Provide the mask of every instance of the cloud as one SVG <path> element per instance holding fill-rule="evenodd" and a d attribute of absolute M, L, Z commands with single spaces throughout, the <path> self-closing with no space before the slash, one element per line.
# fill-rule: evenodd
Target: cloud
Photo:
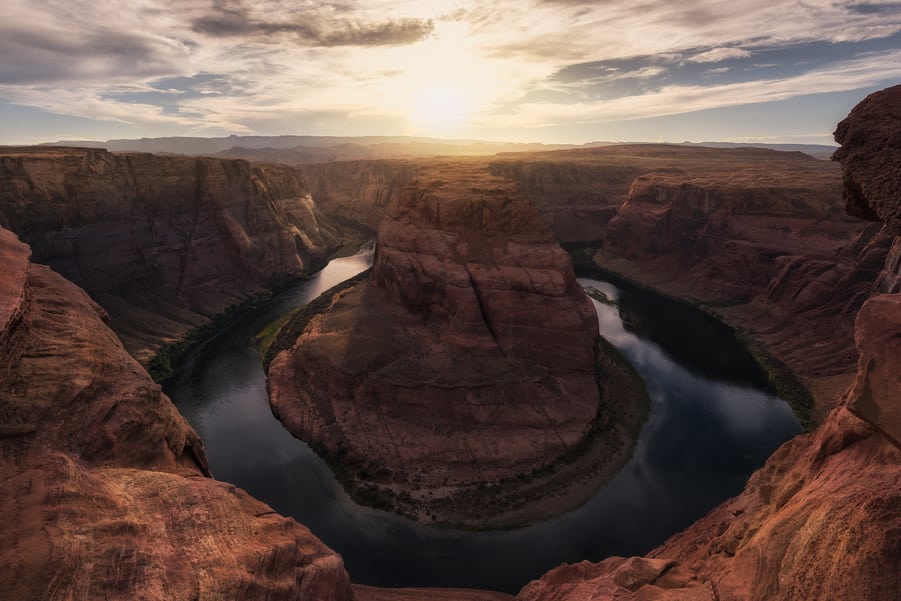
<path fill-rule="evenodd" d="M 192 20 L 193 32 L 215 37 L 252 38 L 273 42 L 288 39 L 300 45 L 329 47 L 340 46 L 375 46 L 412 44 L 423 39 L 434 30 L 433 19 L 404 18 L 379 22 L 324 18 L 322 11 L 312 10 L 289 14 L 278 20 L 259 19 L 246 7 L 240 4 L 233 6 L 225 6 L 217 2 L 210 13 Z M 349 7 L 342 7 L 341 12 L 349 12 Z"/>
<path fill-rule="evenodd" d="M 748 58 L 753 54 L 749 51 L 741 48 L 729 47 L 721 47 L 712 49 L 694 55 L 687 58 L 687 61 L 701 63 L 714 63 L 721 62 L 728 59 L 743 58 Z"/>
<path fill-rule="evenodd" d="M 470 137 L 496 122 L 510 128 L 627 119 L 805 94 L 809 85 L 823 91 L 901 77 L 901 67 L 882 60 L 901 46 L 901 4 L 881 2 L 837 2 L 830 0 L 695 0 L 683 4 L 660 0 L 497 0 L 489 4 L 466 0 L 440 4 L 415 0 L 293 0 L 130 0 L 5 0 L 0 32 L 0 99 L 61 114 L 189 131 L 253 131 L 284 126 L 284 132 L 317 133 L 417 133 L 411 119 L 417 99 L 446 96 L 451 90 L 466 101 L 466 113 L 472 115 Z"/>
<path fill-rule="evenodd" d="M 494 114 L 492 119 L 498 127 L 544 127 L 566 123 L 602 123 L 679 114 L 718 108 L 778 101 L 799 96 L 858 89 L 878 84 L 901 76 L 901 50 L 893 50 L 876 55 L 839 62 L 827 68 L 787 78 L 712 85 L 670 85 L 654 91 L 631 96 L 625 96 L 602 102 L 582 102 L 571 104 L 538 103 L 520 104 L 515 114 Z"/>

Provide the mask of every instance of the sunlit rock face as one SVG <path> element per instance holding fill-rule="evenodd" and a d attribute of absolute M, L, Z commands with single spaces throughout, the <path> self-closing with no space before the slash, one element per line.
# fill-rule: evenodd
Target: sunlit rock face
<path fill-rule="evenodd" d="M 901 364 L 897 360 L 901 335 L 901 294 L 872 296 L 857 313 L 855 337 L 859 358 L 856 379 L 816 432 L 800 436 L 782 446 L 749 481 L 744 491 L 659 547 L 646 558 L 612 558 L 601 563 L 559 567 L 523 589 L 519 599 L 566 601 L 593 598 L 641 599 L 798 600 L 862 599 L 888 601 L 898 598 L 897 574 L 901 571 L 901 448 L 898 444 L 898 408 L 901 401 Z M 900 139 L 898 87 L 869 97 L 841 124 L 836 138 L 844 145 L 839 154 L 851 192 L 873 190 L 878 203 L 854 208 L 859 213 L 888 216 L 887 233 L 894 236 L 898 231 L 891 221 L 901 203 L 901 196 L 881 193 L 894 186 L 877 167 L 883 163 L 882 147 L 868 149 L 867 138 L 849 134 L 857 126 L 882 132 L 894 140 Z M 867 177 L 878 171 L 878 184 Z M 854 199 L 855 203 L 867 202 L 865 195 Z"/>
<path fill-rule="evenodd" d="M 304 527 L 279 515 L 234 486 L 209 479 L 203 444 L 168 399 L 105 324 L 106 314 L 82 290 L 45 266 L 29 263 L 29 248 L 0 227 L 0 513 L 0 588 L 8 599 L 53 599 L 57 598 L 187 600 L 298 598 L 324 600 L 353 598 L 342 561 Z"/>
<path fill-rule="evenodd" d="M 8 148 L 0 151 L 0 224 L 18 233 L 33 249 L 36 261 L 45 263 L 89 292 L 110 314 L 112 327 L 138 359 L 147 359 L 160 344 L 178 337 L 221 311 L 322 263 L 338 242 L 337 233 L 324 223 L 298 171 L 285 166 L 253 165 L 245 161 L 142 154 L 113 154 L 100 149 L 44 148 Z"/>
<path fill-rule="evenodd" d="M 269 370 L 270 399 L 274 410 L 288 428 L 352 474 L 351 487 L 366 482 L 381 491 L 400 490 L 397 508 L 422 519 L 440 518 L 474 525 L 494 514 L 508 514 L 504 519 L 524 520 L 523 501 L 508 496 L 502 482 L 521 477 L 520 486 L 532 486 L 540 470 L 557 470 L 560 458 L 582 443 L 593 452 L 595 467 L 623 460 L 625 430 L 609 423 L 611 397 L 620 394 L 623 413 L 637 416 L 637 384 L 611 364 L 599 389 L 598 325 L 595 310 L 575 279 L 569 258 L 511 182 L 492 177 L 478 164 L 463 162 L 435 166 L 396 196 L 379 228 L 378 245 L 371 279 L 337 295 L 326 312 L 312 319 L 292 349 L 276 357 Z M 593 486 L 590 480 L 569 502 L 577 502 Z"/>

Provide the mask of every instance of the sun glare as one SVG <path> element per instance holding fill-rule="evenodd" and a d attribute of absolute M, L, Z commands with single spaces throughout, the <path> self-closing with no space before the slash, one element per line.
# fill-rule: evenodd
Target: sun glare
<path fill-rule="evenodd" d="M 410 118 L 414 127 L 418 130 L 439 135 L 452 135 L 465 127 L 472 112 L 473 105 L 471 97 L 465 90 L 448 86 L 438 86 L 424 89 L 413 94 L 413 110 Z"/>
<path fill-rule="evenodd" d="M 402 106 L 406 107 L 406 119 L 413 134 L 446 137 L 462 136 L 471 129 L 473 120 L 494 95 L 500 78 L 495 62 L 485 60 L 474 46 L 465 23 L 437 23 L 435 33 L 422 43 L 396 51 L 394 64 L 402 73 L 398 80 L 398 91 L 403 97 Z"/>

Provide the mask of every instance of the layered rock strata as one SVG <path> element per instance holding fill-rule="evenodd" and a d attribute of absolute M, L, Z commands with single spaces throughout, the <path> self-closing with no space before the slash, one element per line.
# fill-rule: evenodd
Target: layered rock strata
<path fill-rule="evenodd" d="M 431 162 L 425 159 L 408 160 L 341 161 L 300 166 L 301 170 L 318 205 L 330 215 L 376 232 L 387 209 L 399 193 L 416 177 L 416 173 Z"/>
<path fill-rule="evenodd" d="M 901 452 L 898 411 L 901 400 L 901 366 L 896 360 L 901 332 L 901 294 L 875 295 L 864 303 L 856 318 L 855 338 L 859 356 L 855 381 L 816 431 L 785 443 L 751 479 L 742 494 L 718 507 L 683 532 L 676 535 L 645 558 L 611 558 L 599 564 L 585 563 L 557 568 L 523 589 L 517 598 L 526 601 L 572 601 L 591 598 L 616 599 L 707 599 L 720 601 L 861 599 L 887 601 L 898 598 L 897 574 L 901 572 Z M 838 129 L 837 138 L 844 146 L 837 155 L 842 161 L 852 210 L 874 217 L 892 215 L 901 202 L 898 179 L 887 178 L 877 166 L 884 162 L 883 145 L 870 146 L 869 137 L 857 134 L 897 123 L 901 87 L 874 94 L 853 111 Z M 862 208 L 861 189 L 867 190 L 883 202 Z M 889 218 L 884 234 L 901 236 L 901 231 Z M 899 162 L 897 147 L 889 145 L 891 162 Z M 901 128 L 894 126 L 892 140 L 901 140 Z"/>
<path fill-rule="evenodd" d="M 47 267 L 28 262 L 29 248 L 0 227 L 0 479 L 0 591 L 8 599 L 102 599 L 192 600 L 297 598 L 326 600 L 354 598 L 341 560 L 305 528 L 232 486 L 209 478 L 202 442 L 105 323 L 106 315 L 84 292 Z"/>
<path fill-rule="evenodd" d="M 600 265 L 668 293 L 706 305 L 764 347 L 802 379 L 817 404 L 809 421 L 820 422 L 853 376 L 856 357 L 853 342 L 853 316 L 874 288 L 884 293 L 901 287 L 901 249 L 892 236 L 846 214 L 841 195 L 842 176 L 838 165 L 799 153 L 750 148 L 730 149 L 648 144 L 535 153 L 522 153 L 469 160 L 486 166 L 493 175 L 516 182 L 519 189 L 565 246 L 599 248 L 596 258 Z M 392 199 L 418 171 L 428 170 L 436 158 L 399 161 L 361 161 L 304 166 L 317 200 L 344 219 L 376 226 Z M 808 395 L 797 386 L 799 399 Z"/>
<path fill-rule="evenodd" d="M 853 342 L 853 318 L 881 275 L 895 236 L 844 215 L 838 167 L 803 155 L 760 150 L 739 150 L 746 164 L 729 171 L 730 151 L 719 150 L 723 157 L 704 168 L 696 167 L 690 172 L 661 172 L 642 175 L 633 181 L 627 199 L 607 227 L 604 244 L 593 258 L 598 264 L 666 292 L 707 305 L 734 326 L 753 337 L 802 378 L 813 394 L 816 405 L 813 421 L 820 422 L 853 376 L 856 359 Z"/>
<path fill-rule="evenodd" d="M 626 457 L 630 432 L 640 417 L 641 384 L 624 365 L 600 354 L 596 312 L 575 279 L 569 260 L 539 217 L 508 182 L 490 176 L 476 164 L 457 162 L 434 167 L 397 195 L 380 227 L 372 279 L 337 294 L 325 312 L 311 320 L 290 351 L 279 353 L 268 370 L 272 408 L 288 429 L 331 458 L 364 503 L 386 498 L 394 508 L 418 518 L 443 520 L 471 526 L 518 523 L 561 510 L 560 504 L 577 502 Z M 565 488 L 577 485 L 582 489 L 563 500 L 539 499 L 551 484 Z"/>
<path fill-rule="evenodd" d="M 324 223 L 298 171 L 283 166 L 255 165 L 239 160 L 110 153 L 100 149 L 44 148 L 0 148 L 0 225 L 17 232 L 33 249 L 35 260 L 48 265 L 83 288 L 108 311 L 113 328 L 136 357 L 146 361 L 164 342 L 170 342 L 216 314 L 320 265 L 340 242 L 336 231 Z"/>

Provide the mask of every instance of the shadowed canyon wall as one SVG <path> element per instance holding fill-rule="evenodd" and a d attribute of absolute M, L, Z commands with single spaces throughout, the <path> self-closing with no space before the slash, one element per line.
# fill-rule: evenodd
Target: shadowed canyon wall
<path fill-rule="evenodd" d="M 0 225 L 18 233 L 32 248 L 35 260 L 48 265 L 89 292 L 109 313 L 112 326 L 135 356 L 145 362 L 162 343 L 172 341 L 216 314 L 322 264 L 341 240 L 337 232 L 323 221 L 299 173 L 287 166 L 251 165 L 246 161 L 142 154 L 114 154 L 98 149 L 42 148 L 0 148 Z"/>
<path fill-rule="evenodd" d="M 901 245 L 893 234 L 846 214 L 842 197 L 842 175 L 838 164 L 799 153 L 749 148 L 731 149 L 648 144 L 523 154 L 469 159 L 497 177 L 513 181 L 564 245 L 597 250 L 592 259 L 597 265 L 673 295 L 705 305 L 754 340 L 801 377 L 816 403 L 809 421 L 820 422 L 853 377 L 857 356 L 853 342 L 853 319 L 863 302 L 873 293 L 898 289 Z M 330 209 L 346 218 L 371 225 L 379 220 L 401 184 L 436 161 L 424 159 L 413 161 L 364 161 L 305 166 Z"/>
<path fill-rule="evenodd" d="M 896 359 L 901 338 L 901 294 L 881 294 L 865 302 L 856 317 L 855 338 L 859 356 L 855 381 L 817 430 L 784 444 L 751 479 L 742 494 L 718 507 L 683 532 L 676 535 L 645 558 L 611 558 L 600 563 L 561 566 L 524 588 L 517 598 L 523 601 L 572 601 L 591 598 L 615 599 L 806 600 L 851 599 L 890 600 L 898 597 L 897 573 L 901 572 L 901 449 L 898 444 L 901 367 Z M 896 116 L 901 105 L 901 86 L 872 95 L 844 120 L 836 133 L 846 182 L 856 183 L 845 190 L 851 210 L 872 218 L 887 216 L 886 235 L 897 236 L 901 231 L 889 218 L 901 203 L 901 179 L 870 168 L 883 162 L 886 147 L 896 165 L 901 159 L 897 143 L 901 138 L 901 125 Z M 860 135 L 875 127 L 888 130 L 895 145 L 887 147 L 868 135 Z M 883 203 L 861 208 L 860 189 L 866 189 Z"/>
<path fill-rule="evenodd" d="M 31 600 L 70 599 L 172 600 L 267 599 L 352 599 L 352 592 L 341 560 L 304 527 L 277 514 L 239 489 L 208 477 L 203 444 L 167 398 L 104 322 L 106 315 L 82 290 L 45 266 L 29 263 L 29 248 L 0 227 L 0 414 L 0 589 L 5 599 Z"/>
<path fill-rule="evenodd" d="M 522 506 L 522 488 L 540 489 L 535 475 L 542 470 L 578 472 L 584 491 L 569 498 L 574 503 L 596 488 L 601 466 L 620 465 L 630 444 L 628 433 L 640 415 L 639 383 L 631 381 L 627 369 L 599 356 L 597 319 L 593 306 L 577 282 L 569 259 L 535 211 L 518 194 L 514 183 L 488 175 L 480 164 L 465 161 L 433 164 L 395 196 L 380 226 L 372 278 L 338 294 L 324 314 L 312 318 L 292 348 L 276 357 L 268 371 L 272 407 L 289 430 L 320 449 L 343 469 L 355 457 L 353 481 L 377 487 L 380 494 L 396 493 L 395 507 L 416 516 L 478 526 L 526 521 L 550 512 Z M 565 465 L 563 459 L 581 445 L 593 450 L 590 465 Z"/>

